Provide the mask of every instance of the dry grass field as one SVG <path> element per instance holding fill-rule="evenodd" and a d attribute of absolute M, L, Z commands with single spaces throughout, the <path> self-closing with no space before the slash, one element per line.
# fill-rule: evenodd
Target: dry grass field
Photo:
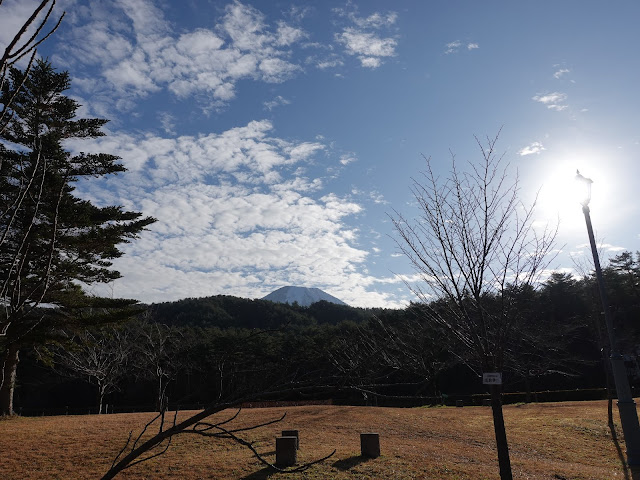
<path fill-rule="evenodd" d="M 309 461 L 338 449 L 334 456 L 304 472 L 282 477 L 292 479 L 421 479 L 464 480 L 498 479 L 498 471 L 490 407 L 395 409 L 391 408 L 328 406 L 244 409 L 232 425 L 239 426 L 279 417 L 286 410 L 287 416 L 283 422 L 241 434 L 246 439 L 256 441 L 259 450 L 272 462 L 275 456 L 275 438 L 282 429 L 298 429 L 300 433 L 299 461 Z M 624 470 L 606 422 L 606 401 L 506 406 L 504 411 L 515 479 L 584 480 L 640 479 L 640 473 Z M 152 414 L 117 414 L 97 416 L 70 416 L 0 419 L 0 480 L 41 479 L 97 479 L 105 472 L 131 430 L 138 431 L 151 418 Z M 266 479 L 281 476 L 263 467 L 247 449 L 230 441 L 185 435 L 178 437 L 165 455 L 127 470 L 116 478 L 129 479 Z M 382 456 L 367 460 L 360 457 L 359 432 L 375 431 L 380 434 Z M 221 418 L 234 412 L 224 412 L 215 416 Z M 181 412 L 179 418 L 189 413 Z"/>

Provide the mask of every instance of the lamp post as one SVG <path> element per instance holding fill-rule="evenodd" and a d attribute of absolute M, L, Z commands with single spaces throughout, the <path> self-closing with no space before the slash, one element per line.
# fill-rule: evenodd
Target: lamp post
<path fill-rule="evenodd" d="M 584 187 L 584 194 L 581 203 L 586 223 L 595 269 L 610 345 L 610 357 L 618 401 L 618 406 L 621 423 L 626 446 L 627 460 L 628 465 L 640 465 L 640 428 L 635 403 L 632 396 L 623 357 L 619 352 L 613 323 L 596 245 L 591 221 L 589 205 L 591 194 L 591 188 L 592 180 L 581 175 L 578 170 L 576 178 Z"/>

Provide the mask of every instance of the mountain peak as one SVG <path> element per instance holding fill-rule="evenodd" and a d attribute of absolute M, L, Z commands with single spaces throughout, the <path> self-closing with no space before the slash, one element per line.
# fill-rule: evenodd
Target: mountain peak
<path fill-rule="evenodd" d="M 268 300 L 279 303 L 285 303 L 292 304 L 296 301 L 299 306 L 308 306 L 314 303 L 322 300 L 341 305 L 347 305 L 347 304 L 335 297 L 317 288 L 311 288 L 291 286 L 284 286 L 263 297 L 263 300 Z"/>

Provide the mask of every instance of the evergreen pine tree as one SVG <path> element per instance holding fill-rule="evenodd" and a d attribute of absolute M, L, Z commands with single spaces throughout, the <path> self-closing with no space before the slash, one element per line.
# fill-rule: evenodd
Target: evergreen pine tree
<path fill-rule="evenodd" d="M 75 119 L 79 103 L 63 94 L 70 86 L 69 72 L 56 72 L 49 61 L 39 59 L 26 75 L 15 67 L 11 69 L 9 81 L 4 84 L 0 96 L 0 103 L 7 105 L 10 98 L 10 119 L 0 138 L 0 264 L 0 360 L 2 364 L 0 396 L 0 414 L 11 414 L 19 349 L 44 341 L 63 326 L 110 321 L 127 314 L 135 301 L 91 298 L 78 285 L 112 281 L 121 275 L 110 268 L 112 260 L 122 255 L 117 245 L 130 241 L 155 220 L 138 212 L 126 211 L 120 206 L 99 207 L 74 195 L 74 183 L 84 177 L 98 177 L 125 171 L 117 156 L 102 153 L 73 155 L 63 147 L 63 140 L 78 138 L 91 138 L 105 135 L 100 129 L 108 121 L 103 119 Z"/>

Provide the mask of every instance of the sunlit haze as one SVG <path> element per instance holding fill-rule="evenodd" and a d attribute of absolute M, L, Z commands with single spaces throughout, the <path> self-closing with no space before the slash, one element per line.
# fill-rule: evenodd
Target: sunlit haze
<path fill-rule="evenodd" d="M 638 198 L 640 179 L 639 81 L 640 3 L 633 1 L 444 2 L 408 1 L 188 1 L 117 0 L 106 2 L 57 0 L 56 13 L 68 12 L 59 30 L 38 49 L 57 69 L 69 71 L 73 82 L 69 94 L 83 105 L 79 114 L 111 119 L 103 138 L 66 144 L 70 150 L 118 154 L 129 172 L 107 179 L 93 179 L 78 185 L 78 194 L 102 205 L 119 204 L 159 219 L 140 239 L 124 246 L 125 255 L 114 264 L 124 277 L 109 286 L 93 286 L 93 292 L 154 302 L 222 294 L 258 299 L 284 285 L 319 288 L 353 306 L 402 306 L 414 299 L 402 280 L 415 273 L 395 247 L 389 215 L 394 209 L 411 218 L 418 214 L 408 186 L 425 166 L 423 155 L 431 158 L 438 174 L 446 175 L 453 152 L 458 162 L 481 159 L 474 135 L 481 140 L 501 134 L 497 146 L 521 182 L 523 200 L 531 202 L 538 191 L 537 226 L 559 222 L 558 255 L 550 267 L 574 271 L 574 258 L 588 258 L 587 237 L 580 205 L 572 193 L 576 169 L 593 180 L 591 210 L 594 226 L 605 256 L 639 249 Z M 0 8 L 0 49 L 39 1 L 5 0 Z"/>

